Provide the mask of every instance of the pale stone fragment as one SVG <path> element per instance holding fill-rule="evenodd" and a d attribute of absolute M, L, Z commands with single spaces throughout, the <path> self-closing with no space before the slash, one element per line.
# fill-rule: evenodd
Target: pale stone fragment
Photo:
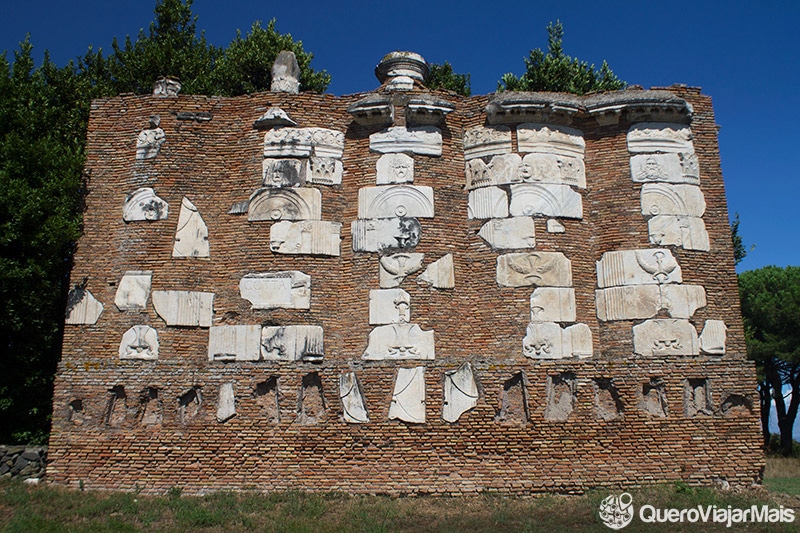
<path fill-rule="evenodd" d="M 466 179 L 465 184 L 465 188 L 469 191 L 478 188 L 492 185 L 492 177 L 488 165 L 481 159 L 473 159 L 465 162 L 465 175 Z"/>
<path fill-rule="evenodd" d="M 178 79 L 167 77 L 160 77 L 154 81 L 152 95 L 162 97 L 177 96 L 181 89 L 181 84 Z"/>
<path fill-rule="evenodd" d="M 120 359 L 130 359 L 153 360 L 158 358 L 159 348 L 158 335 L 156 330 L 149 326 L 143 325 L 136 325 L 127 330 L 123 335 L 119 348 L 119 355 Z"/>
<path fill-rule="evenodd" d="M 657 154 L 641 154 L 633 155 L 630 159 L 631 178 L 635 182 L 652 182 L 685 183 L 699 186 L 699 172 L 697 172 L 697 159 L 695 154 L 681 154 L 675 153 Z"/>
<path fill-rule="evenodd" d="M 128 196 L 125 201 L 123 208 L 123 219 L 126 222 L 139 221 L 151 221 L 167 219 L 168 215 L 168 203 L 156 195 L 153 189 L 147 187 L 138 189 Z"/>
<path fill-rule="evenodd" d="M 426 125 L 408 128 L 400 126 L 394 127 L 370 135 L 370 150 L 379 153 L 394 153 L 409 152 L 421 155 L 442 156 L 442 137 L 441 130 L 434 126 Z"/>
<path fill-rule="evenodd" d="M 339 185 L 342 183 L 343 165 L 341 161 L 330 157 L 310 157 L 307 164 L 306 177 L 307 182 L 315 184 L 328 185 Z"/>
<path fill-rule="evenodd" d="M 563 338 L 566 345 L 570 347 L 572 355 L 581 358 L 593 357 L 593 352 L 592 335 L 591 330 L 587 324 L 579 323 L 566 327 L 563 331 Z"/>
<path fill-rule="evenodd" d="M 405 290 L 394 288 L 396 289 L 376 289 L 370 290 L 369 297 L 369 325 L 378 325 L 410 322 L 410 296 Z"/>
<path fill-rule="evenodd" d="M 386 91 L 410 91 L 414 89 L 414 79 L 409 76 L 395 76 L 390 79 L 385 85 Z"/>
<path fill-rule="evenodd" d="M 502 218 L 507 217 L 509 213 L 507 192 L 497 187 L 483 187 L 469 192 L 468 197 L 468 219 L 481 219 Z"/>
<path fill-rule="evenodd" d="M 400 185 L 381 185 L 373 187 L 363 187 L 359 189 L 358 206 L 358 219 L 376 219 L 402 217 L 434 218 L 434 204 L 433 189 L 428 186 Z"/>
<path fill-rule="evenodd" d="M 567 421 L 574 410 L 577 399 L 577 380 L 574 374 L 567 372 L 558 373 L 560 374 L 548 376 L 546 389 L 547 401 L 544 416 L 546 420 L 557 421 Z"/>
<path fill-rule="evenodd" d="M 264 142 L 264 157 L 310 157 L 312 154 L 312 139 L 311 132 L 306 128 L 291 128 L 286 127 L 269 130 L 265 133 Z"/>
<path fill-rule="evenodd" d="M 379 252 L 394 249 L 411 249 L 419 243 L 421 232 L 420 222 L 416 218 L 408 217 L 368 220 L 360 219 L 354 220 L 351 224 L 351 230 L 353 242 L 353 250 L 359 252 Z"/>
<path fill-rule="evenodd" d="M 292 325 L 290 326 L 268 326 L 263 328 L 261 339 L 261 355 L 263 360 L 288 361 L 301 361 L 320 362 L 324 355 L 323 330 L 322 326 L 306 325 Z"/>
<path fill-rule="evenodd" d="M 305 128 L 310 132 L 313 151 L 312 155 L 317 157 L 341 159 L 343 155 L 345 140 L 345 134 L 340 131 L 323 128 Z"/>
<path fill-rule="evenodd" d="M 452 423 L 457 422 L 461 415 L 476 406 L 479 398 L 479 392 L 473 369 L 470 363 L 468 362 L 461 365 L 457 370 L 445 372 L 444 379 L 444 398 L 442 410 L 442 418 L 446 421 Z"/>
<path fill-rule="evenodd" d="M 317 188 L 308 187 L 287 189 L 262 188 L 255 191 L 250 197 L 248 212 L 248 221 L 278 221 L 321 220 L 322 200 L 321 193 Z"/>
<path fill-rule="evenodd" d="M 221 384 L 218 396 L 218 403 L 216 417 L 218 422 L 224 422 L 230 419 L 236 414 L 235 401 L 234 384 L 231 382 L 228 382 Z"/>
<path fill-rule="evenodd" d="M 681 269 L 669 249 L 640 249 L 638 250 L 630 250 L 606 252 L 596 264 L 597 268 L 598 287 L 603 288 L 616 286 L 653 284 L 682 283 Z"/>
<path fill-rule="evenodd" d="M 115 297 L 115 305 L 121 311 L 136 311 L 145 309 L 150 293 L 152 277 L 152 271 L 126 271 L 119 283 Z"/>
<path fill-rule="evenodd" d="M 278 107 L 270 107 L 264 114 L 254 121 L 253 127 L 260 130 L 286 126 L 297 126 L 297 123 L 289 117 L 287 113 L 282 109 Z"/>
<path fill-rule="evenodd" d="M 583 358 L 592 356 L 592 342 L 591 331 L 587 324 L 575 324 L 563 329 L 555 322 L 531 322 L 528 326 L 526 335 L 523 341 L 523 354 L 527 357 L 534 359 L 559 359 L 573 357 L 579 357 Z"/>
<path fill-rule="evenodd" d="M 315 220 L 295 222 L 283 221 L 273 224 L 270 229 L 270 248 L 272 252 L 283 254 L 320 255 L 331 256 L 340 256 L 340 239 L 341 223 Z"/>
<path fill-rule="evenodd" d="M 565 233 L 566 229 L 563 224 L 556 219 L 547 219 L 547 233 Z"/>
<path fill-rule="evenodd" d="M 227 325 L 225 326 L 214 326 L 209 329 L 209 338 L 208 351 L 209 361 L 260 361 L 261 329 L 261 325 Z"/>
<path fill-rule="evenodd" d="M 531 322 L 576 322 L 576 307 L 574 289 L 570 288 L 552 287 L 537 287 L 533 292 L 530 298 L 531 314 Z"/>
<path fill-rule="evenodd" d="M 627 134 L 628 151 L 632 153 L 694 153 L 693 138 L 690 127 L 684 124 L 645 122 L 632 125 Z"/>
<path fill-rule="evenodd" d="M 665 310 L 671 318 L 690 318 L 697 309 L 707 305 L 704 287 L 697 285 L 686 285 L 668 284 L 666 285 L 633 285 L 595 290 L 595 296 L 598 319 L 603 321 L 643 319 L 655 317 L 661 310 Z"/>
<path fill-rule="evenodd" d="M 491 185 L 500 185 L 514 183 L 522 181 L 521 172 L 522 159 L 518 154 L 510 153 L 512 154 L 495 155 L 490 161 L 488 165 L 489 173 L 491 180 Z"/>
<path fill-rule="evenodd" d="M 181 209 L 174 241 L 173 253 L 172 257 L 209 257 L 210 255 L 208 236 L 208 229 L 197 208 L 185 196 L 182 201 Z"/>
<path fill-rule="evenodd" d="M 88 325 L 95 324 L 104 310 L 103 304 L 96 299 L 89 290 L 77 287 L 69 291 L 65 324 L 86 324 Z"/>
<path fill-rule="evenodd" d="M 214 293 L 204 292 L 176 291 L 153 291 L 152 295 L 153 305 L 159 316 L 165 321 L 168 326 L 189 326 L 210 327 L 212 322 Z"/>
<path fill-rule="evenodd" d="M 294 52 L 284 50 L 279 53 L 272 66 L 271 73 L 271 83 L 270 90 L 274 92 L 299 93 L 301 72 Z"/>
<path fill-rule="evenodd" d="M 426 269 L 417 279 L 417 283 L 429 285 L 437 289 L 453 289 L 455 286 L 453 254 L 447 254 L 436 261 L 428 265 Z"/>
<path fill-rule="evenodd" d="M 389 79 L 400 76 L 407 77 L 422 83 L 428 75 L 430 70 L 426 61 L 420 54 L 408 51 L 394 51 L 385 55 L 375 69 L 375 74 L 379 81 L 383 84 Z"/>
<path fill-rule="evenodd" d="M 383 154 L 378 160 L 376 166 L 377 174 L 376 181 L 377 185 L 392 184 L 412 183 L 414 178 L 414 159 L 406 154 L 399 153 Z"/>
<path fill-rule="evenodd" d="M 159 127 L 160 123 L 160 115 L 154 115 L 150 117 L 150 127 L 141 131 L 138 136 L 136 147 L 136 160 L 143 160 L 155 158 L 159 153 L 161 147 L 165 140 L 165 132 Z"/>
<path fill-rule="evenodd" d="M 405 277 L 418 271 L 422 268 L 424 254 L 420 253 L 399 253 L 395 254 L 383 256 L 379 259 L 380 266 L 379 279 L 381 288 L 391 288 L 399 286 L 405 278 Z"/>
<path fill-rule="evenodd" d="M 586 189 L 585 164 L 583 158 L 543 153 L 529 153 L 522 159 L 518 173 L 518 181 L 536 183 L 564 184 Z"/>
<path fill-rule="evenodd" d="M 511 197 L 509 212 L 511 216 L 527 216 L 540 215 L 566 218 L 583 219 L 582 202 L 582 196 L 567 185 L 556 184 L 523 183 L 511 185 Z"/>
<path fill-rule="evenodd" d="M 409 99 L 406 108 L 406 120 L 409 125 L 438 125 L 444 123 L 447 115 L 454 111 L 456 107 L 454 103 L 425 94 L 421 94 Z"/>
<path fill-rule="evenodd" d="M 476 126 L 465 131 L 463 140 L 464 148 L 464 158 L 468 161 L 476 158 L 495 155 L 507 154 L 512 152 L 511 132 L 509 126 Z"/>
<path fill-rule="evenodd" d="M 650 242 L 657 245 L 675 245 L 691 250 L 710 251 L 709 237 L 703 219 L 698 217 L 674 215 L 658 215 L 648 219 L 648 230 Z"/>
<path fill-rule="evenodd" d="M 531 252 L 529 253 L 511 253 L 498 256 L 497 261 L 497 282 L 499 286 L 514 287 L 531 286 L 572 287 L 571 261 L 561 252 Z"/>
<path fill-rule="evenodd" d="M 642 186 L 641 197 L 641 209 L 643 215 L 678 215 L 700 217 L 705 213 L 706 205 L 702 191 L 696 185 L 658 183 L 646 183 Z"/>
<path fill-rule="evenodd" d="M 265 158 L 262 164 L 262 184 L 266 187 L 297 187 L 305 185 L 306 181 L 306 163 L 299 159 L 277 159 Z"/>
<path fill-rule="evenodd" d="M 634 353 L 638 355 L 653 356 L 663 356 L 676 355 L 680 356 L 699 355 L 700 348 L 697 333 L 693 325 L 687 319 L 651 319 L 633 327 L 633 337 Z"/>
<path fill-rule="evenodd" d="M 412 368 L 398 368 L 388 417 L 390 420 L 397 419 L 412 423 L 425 423 L 425 412 L 426 392 L 424 376 L 425 366 Z"/>
<path fill-rule="evenodd" d="M 370 332 L 368 346 L 362 357 L 366 360 L 383 360 L 390 359 L 394 360 L 407 359 L 435 359 L 434 338 L 434 331 L 424 331 L 416 324 L 404 323 L 377 326 Z"/>
<path fill-rule="evenodd" d="M 342 403 L 344 421 L 350 423 L 368 423 L 370 422 L 361 388 L 355 372 L 351 371 L 341 373 L 339 383 L 339 396 Z"/>
<path fill-rule="evenodd" d="M 577 129 L 559 125 L 535 123 L 525 123 L 517 125 L 517 137 L 519 153 L 538 153 L 562 156 L 582 158 L 585 151 L 585 142 L 583 136 L 583 132 Z"/>
<path fill-rule="evenodd" d="M 726 335 L 727 327 L 723 321 L 719 320 L 706 320 L 705 324 L 699 339 L 701 352 L 713 355 L 724 355 L 726 352 Z"/>
<path fill-rule="evenodd" d="M 252 305 L 251 309 L 270 309 L 275 308 L 298 309 L 310 309 L 311 295 L 311 277 L 299 271 L 282 271 L 247 275 L 240 280 L 239 287 L 241 297 L 249 301 Z"/>
<path fill-rule="evenodd" d="M 486 222 L 479 231 L 478 235 L 488 243 L 493 249 L 517 249 L 534 248 L 536 243 L 535 236 L 535 228 L 533 219 L 529 217 L 515 217 L 511 218 L 495 219 Z"/>

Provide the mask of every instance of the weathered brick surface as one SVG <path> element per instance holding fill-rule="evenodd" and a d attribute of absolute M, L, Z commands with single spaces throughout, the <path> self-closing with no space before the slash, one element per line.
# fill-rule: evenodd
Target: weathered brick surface
<path fill-rule="evenodd" d="M 536 218 L 537 251 L 562 251 L 572 262 L 578 322 L 590 325 L 595 356 L 587 360 L 533 361 L 522 356 L 522 342 L 530 316 L 530 288 L 499 288 L 495 280 L 496 254 L 476 234 L 484 221 L 468 221 L 462 143 L 463 129 L 484 123 L 487 98 L 443 95 L 458 106 L 445 120 L 443 157 L 415 156 L 415 184 L 434 187 L 436 216 L 422 221 L 422 239 L 416 251 L 426 253 L 425 265 L 449 252 L 454 255 L 456 288 L 445 292 L 416 285 L 413 275 L 401 285 L 411 296 L 411 321 L 436 332 L 436 360 L 421 362 L 361 361 L 369 333 L 368 294 L 379 285 L 378 254 L 352 252 L 350 224 L 357 216 L 358 188 L 374 185 L 377 154 L 369 152 L 369 135 L 379 129 L 356 125 L 345 108 L 364 94 L 343 97 L 265 93 L 236 98 L 186 96 L 167 98 L 125 96 L 96 101 L 90 117 L 87 168 L 90 176 L 84 234 L 78 245 L 71 282 L 82 282 L 106 308 L 96 325 L 67 325 L 56 384 L 48 477 L 57 483 L 90 488 L 163 492 L 176 485 L 193 494 L 218 489 L 331 490 L 366 493 L 578 492 L 601 485 L 627 486 L 675 479 L 706 485 L 721 477 L 738 486 L 758 480 L 762 467 L 754 369 L 746 358 L 712 101 L 695 89 L 674 86 L 671 90 L 692 104 L 694 141 L 707 208 L 704 220 L 712 243 L 709 253 L 670 247 L 682 267 L 684 283 L 704 285 L 709 303 L 690 319 L 700 332 L 705 319 L 723 320 L 728 327 L 727 355 L 660 358 L 633 356 L 632 321 L 599 322 L 595 313 L 596 262 L 605 251 L 651 247 L 639 200 L 641 184 L 631 181 L 626 136 L 629 123 L 601 127 L 588 118 L 573 125 L 585 131 L 587 189 L 583 191 L 584 219 L 563 221 L 567 233 L 547 234 L 544 218 Z M 248 222 L 246 215 L 228 215 L 231 204 L 246 199 L 260 184 L 264 134 L 251 128 L 253 120 L 277 104 L 303 127 L 318 126 L 346 132 L 343 185 L 322 187 L 322 219 L 342 223 L 342 255 L 338 257 L 277 255 L 269 250 L 269 222 Z M 126 270 L 153 270 L 152 289 L 215 292 L 214 324 L 312 324 L 324 327 L 325 357 L 322 363 L 209 363 L 207 328 L 167 327 L 149 303 L 145 312 L 119 312 L 113 305 L 117 284 Z M 312 277 L 311 310 L 254 310 L 239 295 L 239 279 L 248 273 L 299 269 Z M 427 424 L 413 425 L 387 420 L 396 367 L 426 366 Z M 441 420 L 443 375 L 468 360 L 475 367 L 482 392 L 477 407 L 452 424 Z M 197 206 L 209 229 L 211 259 L 172 258 L 173 239 L 183 195 Z M 171 204 L 168 220 L 125 224 L 121 215 L 126 194 L 146 185 Z M 545 421 L 547 378 L 564 371 L 578 378 L 576 407 L 567 421 Z M 123 333 L 137 323 L 157 328 L 161 351 L 158 361 L 120 361 L 117 350 Z M 339 374 L 355 369 L 364 392 L 371 422 L 362 426 L 342 422 L 338 390 Z M 522 426 L 496 421 L 504 382 L 520 371 L 525 373 L 530 421 Z M 320 375 L 326 406 L 325 421 L 308 426 L 297 423 L 298 393 L 303 377 L 313 371 Z M 707 378 L 715 414 L 686 417 L 683 403 L 686 378 Z M 136 136 L 156 113 L 167 136 L 158 158 L 135 161 Z M 594 379 L 611 378 L 625 408 L 622 418 L 606 421 L 596 414 Z M 639 409 L 642 385 L 661 377 L 666 387 L 668 417 L 657 417 Z M 281 421 L 274 424 L 254 393 L 257 384 L 278 376 Z M 224 423 L 216 422 L 216 399 L 221 383 L 235 384 L 237 416 Z M 138 395 L 150 386 L 157 389 L 161 423 L 143 427 Z M 177 397 L 198 386 L 203 401 L 196 418 L 180 423 Z M 125 387 L 124 410 L 108 421 L 109 388 Z M 718 408 L 730 393 L 748 398 L 752 406 L 723 415 Z M 176 112 L 211 112 L 211 122 L 178 121 Z M 73 417 L 68 404 L 82 399 L 83 413 Z"/>

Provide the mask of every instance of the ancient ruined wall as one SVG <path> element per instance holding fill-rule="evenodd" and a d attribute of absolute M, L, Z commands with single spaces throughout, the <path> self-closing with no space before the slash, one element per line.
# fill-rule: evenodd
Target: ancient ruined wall
<path fill-rule="evenodd" d="M 696 89 L 679 87 L 591 96 L 516 94 L 464 98 L 425 90 L 418 80 L 390 76 L 375 93 L 339 97 L 275 92 L 232 98 L 188 96 L 123 96 L 94 102 L 89 129 L 87 169 L 90 176 L 84 234 L 77 248 L 61 365 L 57 377 L 48 475 L 54 482 L 90 488 L 165 491 L 176 485 L 191 493 L 222 489 L 297 489 L 379 493 L 576 492 L 601 485 L 629 485 L 669 480 L 749 485 L 762 469 L 752 367 L 746 360 L 712 103 Z"/>

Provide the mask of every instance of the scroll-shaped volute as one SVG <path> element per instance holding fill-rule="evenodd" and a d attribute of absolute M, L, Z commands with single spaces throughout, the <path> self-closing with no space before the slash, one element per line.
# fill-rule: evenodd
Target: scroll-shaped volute
<path fill-rule="evenodd" d="M 583 158 L 585 150 L 585 142 L 583 136 L 583 132 L 577 129 L 559 125 L 535 123 L 524 123 L 517 126 L 517 136 L 519 152 L 524 153 L 538 153 Z"/>
<path fill-rule="evenodd" d="M 377 219 L 403 217 L 430 218 L 434 217 L 433 188 L 426 186 L 400 185 L 385 185 L 373 187 L 364 187 L 359 190 L 358 219 Z"/>
<path fill-rule="evenodd" d="M 511 186 L 511 198 L 509 212 L 512 217 L 541 215 L 555 217 L 579 219 L 583 219 L 582 204 L 582 196 L 567 185 L 522 183 Z"/>
<path fill-rule="evenodd" d="M 153 360 L 158 358 L 159 348 L 158 335 L 156 330 L 151 327 L 144 325 L 135 325 L 125 332 L 120 343 L 119 350 L 119 355 L 120 359 L 134 359 Z"/>
<path fill-rule="evenodd" d="M 85 324 L 90 325 L 96 323 L 104 308 L 103 304 L 94 297 L 91 292 L 77 286 L 69 291 L 67 306 L 65 324 Z"/>
<path fill-rule="evenodd" d="M 248 221 L 278 221 L 321 220 L 321 193 L 317 188 L 305 188 L 282 189 L 263 188 L 256 191 L 250 198 L 248 212 Z"/>
<path fill-rule="evenodd" d="M 424 375 L 425 367 L 398 368 L 389 412 L 389 420 L 396 419 L 411 423 L 425 423 L 426 419 L 425 412 L 426 392 Z"/>
<path fill-rule="evenodd" d="M 197 208 L 188 198 L 184 197 L 182 201 L 182 205 L 175 237 L 173 249 L 173 257 L 210 257 L 210 252 L 207 227 Z"/>
<path fill-rule="evenodd" d="M 445 421 L 453 423 L 458 421 L 461 415 L 476 406 L 479 398 L 479 391 L 472 365 L 469 363 L 464 363 L 457 370 L 445 372 L 444 379 L 444 397 L 442 417 Z"/>
<path fill-rule="evenodd" d="M 167 219 L 168 215 L 168 203 L 156 195 L 152 188 L 140 188 L 135 191 L 126 198 L 123 208 L 123 219 L 126 222 L 141 221 L 151 221 Z"/>
<path fill-rule="evenodd" d="M 352 423 L 369 423 L 370 421 L 366 407 L 361 387 L 355 372 L 351 371 L 341 373 L 339 383 L 339 394 L 343 409 L 343 418 L 345 422 Z"/>
<path fill-rule="evenodd" d="M 666 123 L 644 122 L 635 124 L 629 129 L 627 136 L 627 143 L 629 152 L 634 153 L 681 153 L 690 154 L 694 152 L 692 131 L 688 125 L 675 123 Z"/>
<path fill-rule="evenodd" d="M 643 215 L 672 215 L 702 217 L 705 211 L 706 205 L 703 194 L 699 187 L 693 185 L 658 183 L 647 183 L 642 186 L 641 197 L 641 207 Z"/>

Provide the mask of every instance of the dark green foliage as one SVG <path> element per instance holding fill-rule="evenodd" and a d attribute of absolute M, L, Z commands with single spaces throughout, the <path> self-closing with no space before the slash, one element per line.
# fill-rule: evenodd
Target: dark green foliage
<path fill-rule="evenodd" d="M 749 251 L 745 246 L 742 238 L 739 234 L 739 227 L 740 223 L 739 214 L 735 213 L 733 220 L 730 222 L 735 265 L 737 265 L 747 256 L 748 252 L 754 249 L 756 245 L 751 245 Z"/>
<path fill-rule="evenodd" d="M 594 66 L 565 54 L 562 47 L 563 33 L 563 25 L 557 20 L 555 24 L 550 23 L 547 28 L 548 36 L 548 49 L 547 53 L 538 48 L 530 51 L 529 57 L 524 59 L 526 71 L 522 76 L 518 77 L 511 73 L 504 74 L 498 84 L 498 90 L 566 92 L 581 95 L 591 92 L 617 90 L 624 88 L 626 83 L 615 76 L 604 60 L 598 71 Z"/>
<path fill-rule="evenodd" d="M 442 64 L 438 64 L 434 63 L 428 64 L 429 69 L 429 73 L 425 83 L 427 88 L 434 90 L 441 89 L 452 91 L 462 96 L 467 97 L 471 95 L 470 74 L 460 74 L 454 73 L 452 65 L 446 61 Z"/>

